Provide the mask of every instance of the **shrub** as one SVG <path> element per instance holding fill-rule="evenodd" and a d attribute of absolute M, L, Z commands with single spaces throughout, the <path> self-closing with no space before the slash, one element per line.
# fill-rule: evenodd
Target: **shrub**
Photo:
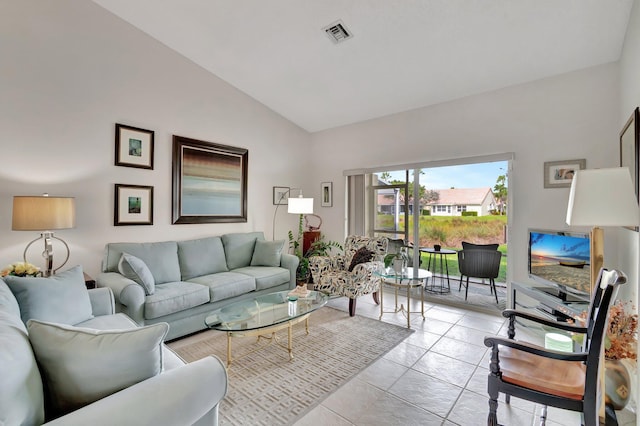
<path fill-rule="evenodd" d="M 473 211 L 464 211 L 460 213 L 462 214 L 460 215 L 465 216 L 478 216 L 477 212 Z"/>

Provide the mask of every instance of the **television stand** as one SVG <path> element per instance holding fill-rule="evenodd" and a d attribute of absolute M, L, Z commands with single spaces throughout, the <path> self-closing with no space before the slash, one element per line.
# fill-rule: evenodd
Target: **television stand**
<path fill-rule="evenodd" d="M 585 300 L 569 293 L 564 292 L 556 288 L 552 287 L 532 287 L 532 289 L 546 293 L 560 300 L 565 303 L 587 303 Z"/>
<path fill-rule="evenodd" d="M 511 309 L 522 309 L 533 312 L 558 321 L 566 321 L 571 318 L 575 318 L 588 309 L 588 302 L 568 295 L 564 301 L 557 288 L 551 287 L 542 287 L 516 282 L 511 282 Z M 528 306 L 518 301 L 517 295 L 525 295 L 537 302 L 535 306 Z"/>

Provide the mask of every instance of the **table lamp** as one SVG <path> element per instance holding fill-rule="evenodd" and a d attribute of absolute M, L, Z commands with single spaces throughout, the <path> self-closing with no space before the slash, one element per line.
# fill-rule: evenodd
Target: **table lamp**
<path fill-rule="evenodd" d="M 628 168 L 624 167 L 613 168 L 578 170 L 572 181 L 569 198 L 566 223 L 571 226 L 593 226 L 591 233 L 591 285 L 593 288 L 604 259 L 604 237 L 603 226 L 638 226 L 640 219 L 638 204 Z"/>
<path fill-rule="evenodd" d="M 42 274 L 47 277 L 53 274 L 67 262 L 70 252 L 67 243 L 54 235 L 53 230 L 75 228 L 75 198 L 69 197 L 49 197 L 47 193 L 42 196 L 13 196 L 12 230 L 23 231 L 42 231 L 40 237 L 33 240 L 26 247 L 23 254 L 24 262 L 27 262 L 27 251 L 32 244 L 40 239 L 44 239 L 44 250 L 41 255 L 45 258 L 46 267 Z M 65 260 L 55 269 L 53 269 L 53 239 L 60 241 L 65 247 L 67 252 Z"/>

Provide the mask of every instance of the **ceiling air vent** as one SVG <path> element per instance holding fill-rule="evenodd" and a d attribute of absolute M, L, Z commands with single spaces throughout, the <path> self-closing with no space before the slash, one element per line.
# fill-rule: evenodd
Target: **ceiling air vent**
<path fill-rule="evenodd" d="M 328 37 L 335 43 L 339 43 L 347 40 L 353 37 L 353 36 L 350 30 L 348 30 L 342 21 L 338 21 L 324 28 L 324 30 Z"/>

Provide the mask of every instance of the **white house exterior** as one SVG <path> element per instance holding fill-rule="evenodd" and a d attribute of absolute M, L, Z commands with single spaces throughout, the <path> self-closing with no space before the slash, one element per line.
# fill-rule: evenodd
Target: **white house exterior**
<path fill-rule="evenodd" d="M 490 187 L 482 188 L 438 189 L 439 200 L 428 203 L 432 216 L 461 216 L 463 211 L 477 212 L 477 216 L 482 216 L 489 215 L 491 211 L 496 209 L 497 203 Z"/>

